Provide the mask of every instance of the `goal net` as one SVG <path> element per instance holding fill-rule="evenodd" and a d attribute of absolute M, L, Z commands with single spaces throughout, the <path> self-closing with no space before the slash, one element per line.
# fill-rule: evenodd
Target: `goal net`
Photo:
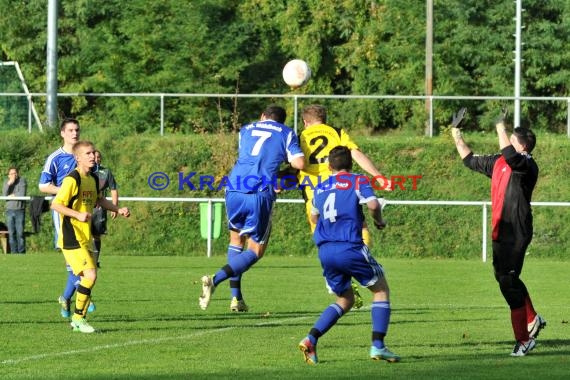
<path fill-rule="evenodd" d="M 42 131 L 42 125 L 36 110 L 31 96 L 19 66 L 17 62 L 12 62 L 0 61 L 0 130 L 5 130 L 23 128 L 31 130 L 34 124 Z"/>

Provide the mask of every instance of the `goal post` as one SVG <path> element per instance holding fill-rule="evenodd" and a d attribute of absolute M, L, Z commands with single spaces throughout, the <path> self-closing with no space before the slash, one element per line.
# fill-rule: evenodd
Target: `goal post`
<path fill-rule="evenodd" d="M 2 69 L 3 66 L 8 67 L 13 67 L 18 78 L 10 78 L 10 75 L 6 75 L 6 71 L 1 70 L 0 71 L 4 71 L 0 77 L 4 83 L 2 91 L 3 93 L 7 89 L 13 88 L 16 86 L 12 82 L 16 81 L 19 82 L 18 86 L 24 91 L 27 108 L 28 129 L 31 133 L 32 125 L 32 117 L 35 122 L 39 130 L 43 132 L 43 127 L 32 99 L 32 96 L 28 88 L 18 62 L 14 61 L 0 61 L 0 69 Z M 8 112 L 17 112 L 18 110 L 17 101 L 11 103 L 11 106 L 5 107 L 0 106 L 0 113 L 0 116 L 6 116 L 1 114 Z M 24 96 L 17 96 L 17 94 L 8 94 L 1 97 L 5 98 L 9 95 L 14 95 L 10 97 L 22 98 Z M 3 102 L 4 106 L 9 102 Z"/>

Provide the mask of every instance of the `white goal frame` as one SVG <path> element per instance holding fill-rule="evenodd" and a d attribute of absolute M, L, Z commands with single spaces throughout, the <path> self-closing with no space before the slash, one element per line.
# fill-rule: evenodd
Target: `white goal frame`
<path fill-rule="evenodd" d="M 17 61 L 0 61 L 0 66 L 13 66 L 15 69 L 19 79 L 20 83 L 28 101 L 28 110 L 29 118 L 28 116 L 29 123 L 28 128 L 31 133 L 31 116 L 32 114 L 40 131 L 43 131 L 43 127 L 32 99 L 32 96 L 25 82 L 23 74 Z"/>

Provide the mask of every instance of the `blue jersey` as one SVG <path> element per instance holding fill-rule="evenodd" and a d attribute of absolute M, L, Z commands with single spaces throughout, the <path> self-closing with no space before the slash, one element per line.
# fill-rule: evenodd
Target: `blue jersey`
<path fill-rule="evenodd" d="M 273 190 L 277 181 L 277 173 L 282 162 L 290 162 L 297 157 L 304 156 L 295 133 L 292 129 L 285 125 L 271 120 L 264 120 L 251 123 L 243 126 L 239 134 L 239 149 L 238 158 L 228 178 L 227 190 L 245 193 L 254 193 L 262 191 Z"/>
<path fill-rule="evenodd" d="M 63 150 L 63 148 L 59 148 L 47 158 L 42 172 L 40 176 L 39 185 L 48 184 L 53 184 L 58 187 L 60 187 L 65 177 L 76 168 L 76 161 L 74 155 Z"/>
<path fill-rule="evenodd" d="M 370 184 L 358 180 L 359 175 L 345 172 L 341 172 L 332 176 L 328 180 L 315 190 L 314 194 L 312 214 L 320 216 L 314 234 L 314 239 L 317 246 L 329 242 L 342 242 L 363 244 L 362 235 L 362 229 L 364 221 L 364 216 L 361 205 L 377 198 Z"/>

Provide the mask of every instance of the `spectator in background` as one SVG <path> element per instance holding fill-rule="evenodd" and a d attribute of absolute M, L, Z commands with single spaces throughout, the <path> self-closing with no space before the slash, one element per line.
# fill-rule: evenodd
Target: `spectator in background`
<path fill-rule="evenodd" d="M 93 169 L 99 181 L 99 189 L 101 197 L 105 198 L 107 195 L 107 190 L 110 190 L 112 201 L 113 204 L 118 207 L 119 203 L 119 196 L 116 183 L 113 175 L 110 169 L 106 168 L 101 165 L 102 156 L 100 151 L 95 150 L 95 166 Z M 99 260 L 101 247 L 101 236 L 107 233 L 107 211 L 98 204 L 94 208 L 92 215 L 92 224 L 91 224 L 94 243 L 94 258 L 98 268 L 100 268 L 100 264 Z M 111 212 L 112 219 L 116 218 L 117 214 L 116 212 Z"/>
<path fill-rule="evenodd" d="M 22 254 L 26 253 L 24 232 L 25 218 L 25 201 L 21 200 L 8 200 L 6 203 L 6 217 L 9 236 L 9 244 L 11 253 Z M 8 179 L 4 182 L 2 196 L 17 197 L 25 196 L 27 191 L 27 184 L 25 179 L 19 176 L 19 170 L 15 167 L 10 167 L 8 173 Z"/>

